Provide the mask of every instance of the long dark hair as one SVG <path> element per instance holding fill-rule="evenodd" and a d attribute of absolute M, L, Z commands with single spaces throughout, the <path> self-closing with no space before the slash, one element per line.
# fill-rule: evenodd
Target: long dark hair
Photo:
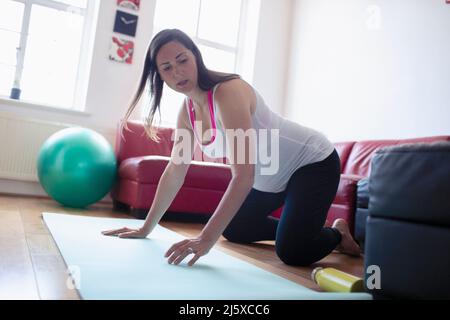
<path fill-rule="evenodd" d="M 239 78 L 239 75 L 214 71 L 207 69 L 204 63 L 199 49 L 189 36 L 183 32 L 177 29 L 165 29 L 156 34 L 153 38 L 147 50 L 142 76 L 137 90 L 123 120 L 126 128 L 126 120 L 129 118 L 143 94 L 148 83 L 150 83 L 151 106 L 149 114 L 145 119 L 144 127 L 147 134 L 154 141 L 159 142 L 159 138 L 157 132 L 153 126 L 153 122 L 156 111 L 160 112 L 160 104 L 163 91 L 163 86 L 164 82 L 159 75 L 156 63 L 156 57 L 161 47 L 171 41 L 177 41 L 193 53 L 195 57 L 198 71 L 198 84 L 201 89 L 205 91 L 209 90 L 219 83 L 232 79 Z"/>

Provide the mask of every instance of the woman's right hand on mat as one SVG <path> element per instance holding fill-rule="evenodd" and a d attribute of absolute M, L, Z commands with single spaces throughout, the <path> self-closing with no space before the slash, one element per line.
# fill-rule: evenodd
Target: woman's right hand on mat
<path fill-rule="evenodd" d="M 118 229 L 103 231 L 102 230 L 102 234 L 106 236 L 116 236 L 122 238 L 146 238 L 149 233 L 145 230 L 143 228 L 135 229 L 124 227 L 122 228 Z"/>

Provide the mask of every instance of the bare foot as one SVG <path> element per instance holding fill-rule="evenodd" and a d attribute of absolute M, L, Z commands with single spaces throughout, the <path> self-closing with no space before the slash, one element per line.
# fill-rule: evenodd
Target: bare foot
<path fill-rule="evenodd" d="M 344 219 L 340 218 L 334 221 L 332 228 L 336 229 L 341 233 L 342 239 L 340 243 L 335 249 L 341 252 L 349 255 L 356 256 L 360 256 L 361 250 L 359 246 L 355 241 L 351 235 L 347 222 Z"/>

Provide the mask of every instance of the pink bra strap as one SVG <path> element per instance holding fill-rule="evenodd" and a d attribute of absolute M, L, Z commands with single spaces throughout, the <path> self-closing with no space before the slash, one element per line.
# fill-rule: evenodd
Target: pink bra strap
<path fill-rule="evenodd" d="M 208 90 L 208 100 L 209 110 L 211 121 L 213 133 L 211 140 L 208 144 L 210 144 L 215 140 L 216 136 L 216 126 L 214 112 L 213 103 L 212 90 Z M 188 110 L 192 127 L 195 135 L 196 136 L 198 141 L 203 145 L 201 142 L 202 140 L 198 138 L 195 128 L 194 129 L 195 123 L 195 115 L 193 109 L 193 104 L 192 99 L 188 98 Z"/>
<path fill-rule="evenodd" d="M 208 91 L 208 95 L 209 109 L 210 113 L 211 121 L 213 131 L 213 135 L 212 142 L 216 135 L 216 128 L 215 115 L 213 105 L 213 100 L 212 89 Z"/>
<path fill-rule="evenodd" d="M 189 97 L 188 99 L 188 103 L 187 107 L 189 114 L 191 124 L 193 129 L 194 129 L 194 118 L 195 116 L 193 112 L 193 104 L 191 99 Z M 194 131 L 195 133 L 195 130 Z"/>

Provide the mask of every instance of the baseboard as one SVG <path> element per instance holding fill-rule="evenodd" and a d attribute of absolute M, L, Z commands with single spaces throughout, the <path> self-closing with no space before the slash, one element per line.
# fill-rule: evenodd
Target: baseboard
<path fill-rule="evenodd" d="M 6 179 L 0 179 L 0 194 L 12 195 L 17 196 L 17 195 L 22 196 L 30 196 L 50 198 L 42 187 L 39 182 L 27 181 L 10 180 Z M 103 198 L 98 202 L 105 203 L 112 203 L 112 199 L 109 193 Z"/>
<path fill-rule="evenodd" d="M 4 194 L 17 195 L 35 196 L 44 197 L 48 197 L 45 191 L 42 187 L 38 182 L 28 181 L 20 181 L 16 180 L 0 179 L 0 193 Z"/>

